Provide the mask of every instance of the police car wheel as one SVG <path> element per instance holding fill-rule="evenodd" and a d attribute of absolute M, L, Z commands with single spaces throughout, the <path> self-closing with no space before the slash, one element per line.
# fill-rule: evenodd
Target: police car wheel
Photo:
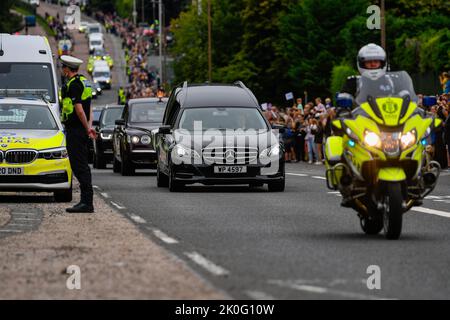
<path fill-rule="evenodd" d="M 116 173 L 120 173 L 120 167 L 121 167 L 120 163 L 114 155 L 113 164 L 113 172 Z"/>
<path fill-rule="evenodd" d="M 54 198 L 55 202 L 60 202 L 67 203 L 72 201 L 72 186 L 71 188 L 67 190 L 57 191 L 54 192 Z"/>

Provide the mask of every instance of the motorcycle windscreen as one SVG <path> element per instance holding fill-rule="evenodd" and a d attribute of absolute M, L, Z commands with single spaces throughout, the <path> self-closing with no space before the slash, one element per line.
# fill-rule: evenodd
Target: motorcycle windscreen
<path fill-rule="evenodd" d="M 358 81 L 358 90 L 356 100 L 358 105 L 368 101 L 369 96 L 373 98 L 392 97 L 404 98 L 408 94 L 412 102 L 418 102 L 418 98 L 415 92 L 412 80 L 408 73 L 404 71 L 400 71 L 398 72 L 390 72 L 376 80 L 373 80 L 364 76 L 361 76 Z"/>

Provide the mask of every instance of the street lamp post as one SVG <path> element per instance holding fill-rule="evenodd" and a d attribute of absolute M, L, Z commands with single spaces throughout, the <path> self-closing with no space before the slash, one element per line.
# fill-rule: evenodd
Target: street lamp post
<path fill-rule="evenodd" d="M 381 44 L 384 50 L 385 49 L 386 51 L 386 32 L 385 13 L 385 0 L 381 0 Z"/>
<path fill-rule="evenodd" d="M 163 31 L 162 18 L 163 8 L 163 4 L 162 0 L 159 0 L 159 48 L 159 60 L 160 58 L 159 64 L 160 64 L 159 68 L 160 72 L 160 85 L 163 85 L 164 81 L 163 68 Z"/>
<path fill-rule="evenodd" d="M 210 84 L 212 81 L 212 28 L 211 9 L 211 0 L 208 0 L 208 79 Z"/>
<path fill-rule="evenodd" d="M 137 14 L 136 7 L 136 0 L 133 0 L 133 10 L 132 14 L 133 18 L 133 23 L 136 27 Z"/>

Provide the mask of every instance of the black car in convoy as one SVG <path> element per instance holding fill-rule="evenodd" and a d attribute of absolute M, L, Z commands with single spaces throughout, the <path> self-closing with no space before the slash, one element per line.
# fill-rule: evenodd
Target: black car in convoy
<path fill-rule="evenodd" d="M 135 169 L 149 168 L 153 170 L 156 166 L 157 158 L 152 139 L 152 130 L 157 131 L 161 124 L 165 111 L 167 103 L 167 98 L 143 98 L 139 99 L 131 99 L 125 106 L 121 118 L 115 121 L 115 126 L 113 134 L 113 172 L 120 173 L 125 176 L 134 174 Z"/>
<path fill-rule="evenodd" d="M 97 133 L 97 137 L 93 144 L 94 153 L 93 158 L 93 167 L 97 169 L 105 169 L 107 164 L 111 162 L 113 158 L 113 145 L 112 140 L 115 123 L 115 121 L 121 118 L 124 106 L 116 105 L 107 105 L 102 111 L 98 120 L 93 120 L 93 125 Z"/>
<path fill-rule="evenodd" d="M 206 185 L 245 184 L 255 187 L 267 184 L 270 191 L 279 192 L 285 189 L 284 146 L 280 142 L 278 133 L 270 125 L 263 115 L 257 100 L 251 91 L 241 81 L 232 85 L 214 84 L 192 85 L 185 83 L 172 91 L 164 117 L 163 124 L 158 131 L 156 145 L 158 155 L 157 178 L 158 187 L 169 187 L 169 191 L 181 191 L 185 185 L 199 183 Z"/>
<path fill-rule="evenodd" d="M 92 109 L 93 114 L 93 118 L 92 122 L 93 124 L 99 121 L 102 111 L 104 107 L 103 106 L 101 107 L 95 107 Z M 89 163 L 93 163 L 94 157 L 94 144 L 92 140 L 90 139 L 89 138 L 88 147 L 89 152 L 88 161 Z"/>

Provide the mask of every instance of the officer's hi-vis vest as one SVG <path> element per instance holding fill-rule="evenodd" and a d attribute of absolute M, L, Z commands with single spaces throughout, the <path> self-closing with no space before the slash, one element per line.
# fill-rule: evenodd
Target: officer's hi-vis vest
<path fill-rule="evenodd" d="M 120 102 L 121 104 L 125 104 L 126 102 L 126 98 L 124 90 L 119 89 L 119 96 Z"/>
<path fill-rule="evenodd" d="M 83 85 L 83 90 L 81 98 L 82 98 L 82 102 L 92 98 L 92 87 L 90 82 L 88 79 L 81 75 L 77 75 L 69 80 L 66 86 L 66 90 L 65 97 L 62 102 L 62 107 L 61 118 L 62 122 L 64 122 L 68 120 L 69 116 L 73 113 L 74 109 L 74 106 L 71 98 L 67 96 L 71 84 L 74 80 L 79 79 Z"/>

